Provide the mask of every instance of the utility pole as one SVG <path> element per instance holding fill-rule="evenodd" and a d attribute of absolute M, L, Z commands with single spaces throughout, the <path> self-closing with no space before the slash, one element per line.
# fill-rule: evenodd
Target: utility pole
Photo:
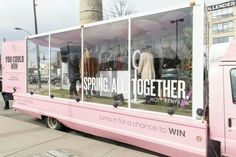
<path fill-rule="evenodd" d="M 178 32 L 179 22 L 184 22 L 184 19 L 176 19 L 178 20 L 173 20 L 169 22 L 172 24 L 176 24 L 176 29 L 175 27 L 176 32 L 175 30 L 176 36 L 176 62 L 178 59 L 178 54 L 179 56 L 178 52 L 179 54 L 178 49 L 178 39 L 179 37 Z M 177 77 L 177 83 L 176 88 L 178 89 L 179 75 L 178 70 L 176 70 L 177 72 L 176 71 Z"/>
<path fill-rule="evenodd" d="M 40 59 L 39 46 L 40 45 L 36 44 L 36 48 L 37 60 L 37 65 L 38 79 L 38 87 L 40 90 L 41 86 L 41 81 L 40 66 Z M 34 18 L 35 30 L 35 34 L 38 34 L 37 19 L 36 10 L 36 6 L 37 6 L 35 2 L 35 0 L 33 0 L 33 6 Z"/>
<path fill-rule="evenodd" d="M 33 8 L 34 16 L 35 30 L 35 34 L 38 34 L 37 19 L 36 12 L 36 6 L 37 6 L 35 2 L 35 0 L 33 0 Z"/>
<path fill-rule="evenodd" d="M 173 20 L 169 22 L 172 24 L 174 24 L 175 22 L 176 26 L 176 60 L 178 56 L 178 37 L 179 39 L 178 34 L 178 28 L 179 24 L 178 26 L 179 22 L 183 22 L 185 20 L 183 19 L 176 19 L 178 20 Z"/>

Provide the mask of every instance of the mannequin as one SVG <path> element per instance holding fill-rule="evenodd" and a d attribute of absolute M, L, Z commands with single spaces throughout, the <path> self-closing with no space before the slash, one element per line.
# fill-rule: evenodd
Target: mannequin
<path fill-rule="evenodd" d="M 152 50 L 151 46 L 145 46 L 147 47 L 141 50 L 142 52 L 140 58 L 138 70 L 138 73 L 141 74 L 141 79 L 147 79 L 152 80 L 150 79 L 155 79 L 154 61 L 154 56 L 153 58 Z"/>
<path fill-rule="evenodd" d="M 80 63 L 80 61 L 79 54 L 75 52 L 68 54 L 68 69 L 69 73 L 70 89 L 70 97 L 73 97 L 73 93 L 75 96 L 79 96 L 78 95 L 76 87 L 76 82 L 79 80 L 81 80 L 79 67 Z"/>
<path fill-rule="evenodd" d="M 89 48 L 85 48 L 84 51 L 84 77 L 96 77 L 97 73 L 99 69 L 99 66 L 98 59 L 94 57 L 93 58 L 89 50 L 87 49 Z M 91 96 L 91 89 L 90 89 L 87 91 L 87 95 L 88 97 Z"/>
<path fill-rule="evenodd" d="M 85 48 L 84 65 L 84 77 L 96 77 L 99 67 L 99 64 L 97 58 L 93 57 L 92 56 L 89 50 L 87 49 L 89 48 Z"/>
<path fill-rule="evenodd" d="M 141 79 L 145 80 L 149 79 L 147 80 L 155 79 L 155 73 L 154 64 L 154 60 L 152 52 L 152 48 L 149 44 L 148 46 L 145 46 L 147 47 L 141 50 L 142 52 L 140 58 L 138 70 L 138 74 L 141 75 Z M 150 98 L 152 97 L 148 95 L 145 95 L 146 102 L 144 103 L 148 104 L 151 103 Z"/>

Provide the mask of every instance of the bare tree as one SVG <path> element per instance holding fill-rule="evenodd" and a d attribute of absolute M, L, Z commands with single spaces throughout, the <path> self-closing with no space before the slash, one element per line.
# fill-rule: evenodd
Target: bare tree
<path fill-rule="evenodd" d="M 136 12 L 134 8 L 135 7 L 133 7 L 129 4 L 127 0 L 113 0 L 110 5 L 108 10 L 106 11 L 105 12 L 104 19 L 108 19 L 115 18 L 123 16 L 129 15 Z"/>

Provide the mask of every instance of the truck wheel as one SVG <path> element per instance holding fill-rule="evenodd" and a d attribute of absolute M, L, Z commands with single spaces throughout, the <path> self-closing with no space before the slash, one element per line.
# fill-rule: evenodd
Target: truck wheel
<path fill-rule="evenodd" d="M 57 119 L 50 117 L 46 117 L 45 122 L 48 128 L 55 130 L 63 130 L 64 127 L 62 123 L 60 123 Z"/>

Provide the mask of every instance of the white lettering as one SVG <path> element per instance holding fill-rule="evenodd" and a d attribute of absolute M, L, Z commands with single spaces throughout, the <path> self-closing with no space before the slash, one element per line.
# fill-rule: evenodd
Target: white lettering
<path fill-rule="evenodd" d="M 143 91 L 144 87 L 143 84 L 143 80 L 139 79 L 138 78 L 137 85 L 137 91 L 138 95 L 143 95 Z M 136 94 L 136 93 L 135 92 L 135 94 Z"/>
<path fill-rule="evenodd" d="M 172 80 L 171 83 L 171 98 L 177 98 L 177 93 L 176 89 L 177 89 L 175 86 L 175 84 L 179 81 L 176 80 Z"/>
<path fill-rule="evenodd" d="M 91 81 L 92 85 L 91 87 L 93 91 L 94 89 L 95 91 L 96 82 L 96 78 L 92 77 Z"/>
<path fill-rule="evenodd" d="M 140 79 L 137 80 L 133 78 L 131 82 L 133 90 L 133 94 L 144 95 L 150 95 L 148 96 L 163 98 L 184 99 L 186 98 L 186 94 L 185 81 L 181 80 L 147 80 L 149 79 L 144 80 Z M 101 77 L 99 78 L 93 77 L 84 77 L 83 82 L 84 84 L 83 89 L 86 90 L 93 90 L 98 91 L 120 93 L 124 93 L 128 91 L 124 91 L 125 83 L 126 83 L 123 78 L 119 79 L 113 78 L 109 84 L 108 79 L 109 78 L 105 78 Z"/>
<path fill-rule="evenodd" d="M 150 80 L 145 79 L 144 82 L 144 95 L 150 95 Z"/>
<path fill-rule="evenodd" d="M 159 97 L 163 96 L 161 94 L 161 86 L 162 80 L 156 80 L 158 84 L 157 83 L 158 89 L 158 97 Z"/>
<path fill-rule="evenodd" d="M 170 80 L 163 80 L 163 97 L 170 97 Z"/>
<path fill-rule="evenodd" d="M 87 80 L 88 84 L 88 90 L 90 90 L 92 82 L 91 79 L 91 78 L 90 76 Z"/>
<path fill-rule="evenodd" d="M 113 78 L 112 83 L 112 92 L 115 92 L 115 94 L 117 89 L 116 84 L 116 80 L 117 79 Z"/>
<path fill-rule="evenodd" d="M 136 85 L 137 81 L 136 79 L 132 79 L 133 85 L 133 94 L 134 96 L 137 92 L 137 83 Z"/>
<path fill-rule="evenodd" d="M 185 82 L 181 80 L 179 80 L 178 83 L 178 98 L 183 98 L 184 100 L 186 95 L 185 94 Z"/>
<path fill-rule="evenodd" d="M 84 83 L 83 87 L 84 85 L 84 90 L 87 90 L 87 78 L 85 76 L 83 83 Z"/>
<path fill-rule="evenodd" d="M 155 80 L 151 80 L 150 89 L 150 93 L 151 91 L 150 95 L 152 96 L 156 96 L 156 94 L 154 92 L 155 87 L 154 84 Z"/>
<path fill-rule="evenodd" d="M 104 92 L 109 92 L 108 85 L 108 79 L 106 78 L 104 78 Z"/>

